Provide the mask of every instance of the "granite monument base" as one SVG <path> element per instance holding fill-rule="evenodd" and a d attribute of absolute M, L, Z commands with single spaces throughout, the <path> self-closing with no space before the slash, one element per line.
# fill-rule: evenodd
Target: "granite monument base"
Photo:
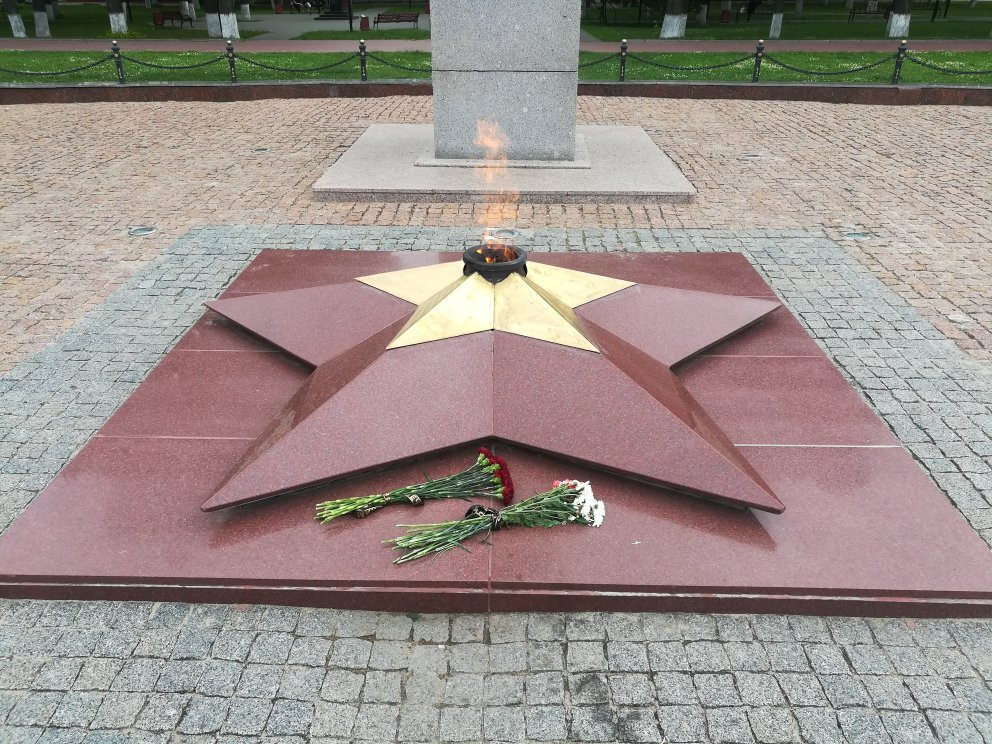
<path fill-rule="evenodd" d="M 317 501 L 377 492 L 462 469 L 474 456 L 472 446 L 455 448 L 307 492 L 227 510 L 204 512 L 201 507 L 313 369 L 207 311 L 115 414 L 0 539 L 0 596 L 15 597 L 251 602 L 405 611 L 598 610 L 769 612 L 921 616 L 992 616 L 992 554 L 786 308 L 782 306 L 742 333 L 673 368 L 677 376 L 787 506 L 782 514 L 733 509 L 499 442 L 494 444 L 509 461 L 521 497 L 545 489 L 556 477 L 590 479 L 608 511 L 602 528 L 509 529 L 439 557 L 398 566 L 382 540 L 398 534 L 397 524 L 457 519 L 466 509 L 462 501 L 391 507 L 367 517 L 321 525 L 312 520 Z M 640 283 L 774 300 L 772 290 L 740 254 L 533 254 L 533 260 Z M 359 276 L 456 260 L 457 254 L 264 250 L 222 295 L 228 298 L 347 282 Z M 629 316 L 633 331 L 646 333 L 666 319 Z M 638 442 L 603 440 L 602 447 L 636 447 Z M 526 376 L 514 380 L 522 397 L 531 392 Z M 424 376 L 425 395 L 431 395 L 431 375 Z M 449 373 L 441 356 L 435 374 Z"/>
<path fill-rule="evenodd" d="M 481 172 L 467 167 L 449 167 L 446 161 L 430 167 L 435 162 L 433 125 L 374 124 L 313 184 L 315 198 L 328 201 L 386 202 L 475 202 L 508 200 L 524 203 L 563 203 L 612 202 L 635 203 L 681 202 L 690 201 L 697 191 L 679 169 L 638 126 L 579 126 L 576 131 L 584 143 L 588 160 L 580 159 L 576 168 L 564 168 L 559 164 L 545 169 L 534 163 L 519 164 L 508 161 L 505 174 L 488 183 Z"/>

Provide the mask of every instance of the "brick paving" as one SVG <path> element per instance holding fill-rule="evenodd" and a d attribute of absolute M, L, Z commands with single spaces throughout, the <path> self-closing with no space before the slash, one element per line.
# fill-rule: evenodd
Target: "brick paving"
<path fill-rule="evenodd" d="M 766 616 L 609 614 L 442 616 L 172 604 L 0 601 L 0 741 L 297 742 L 365 741 L 992 742 L 992 622 Z M 481 210 L 471 205 L 319 204 L 309 199 L 309 183 L 373 120 L 429 121 L 429 99 L 11 107 L 3 111 L 8 134 L 0 149 L 0 452 L 0 524 L 8 525 L 135 386 L 214 295 L 263 247 L 429 250 L 457 246 L 476 233 Z M 641 123 L 701 190 L 695 205 L 522 206 L 516 223 L 530 230 L 530 242 L 556 250 L 742 250 L 752 261 L 983 538 L 992 546 L 992 387 L 989 297 L 989 134 L 983 109 L 929 107 L 898 109 L 820 104 L 582 99 L 581 118 L 588 123 Z M 157 225 L 152 237 L 128 238 L 127 225 Z M 843 233 L 864 231 L 871 240 L 846 240 Z"/>
<path fill-rule="evenodd" d="M 479 223 L 483 210 L 467 204 L 330 204 L 314 202 L 309 193 L 311 182 L 374 121 L 430 121 L 431 109 L 428 96 L 377 99 L 292 100 L 231 103 L 157 103 L 13 106 L 2 111 L 7 133 L 0 145 L 0 374 L 62 332 L 189 227 L 214 224 L 470 225 Z M 674 159 L 700 191 L 693 205 L 537 205 L 520 207 L 516 222 L 525 227 L 822 229 L 977 359 L 992 361 L 992 302 L 988 291 L 992 237 L 992 139 L 987 110 L 975 107 L 881 107 L 790 102 L 580 98 L 580 119 L 585 123 L 641 124 Z M 154 237 L 128 238 L 126 227 L 147 224 L 160 228 Z M 870 232 L 867 241 L 843 239 L 843 232 Z"/>

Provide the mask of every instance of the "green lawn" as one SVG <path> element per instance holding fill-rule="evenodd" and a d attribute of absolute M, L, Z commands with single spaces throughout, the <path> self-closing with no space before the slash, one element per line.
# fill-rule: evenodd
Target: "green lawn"
<path fill-rule="evenodd" d="M 326 30 L 310 31 L 295 37 L 293 39 L 306 40 L 354 40 L 365 39 L 371 41 L 382 39 L 402 39 L 413 40 L 430 39 L 430 31 L 426 29 L 402 28 L 387 28 L 383 30 L 350 31 L 342 30 Z"/>
<path fill-rule="evenodd" d="M 781 39 L 884 39 L 886 22 L 881 16 L 857 16 L 853 22 L 848 22 L 848 12 L 838 0 L 826 6 L 816 0 L 806 0 L 801 18 L 796 17 L 793 2 L 787 3 Z M 968 7 L 968 0 L 953 0 L 948 17 L 931 22 L 933 5 L 914 4 L 911 32 L 913 38 L 927 39 L 986 38 L 992 30 L 992 2 L 984 0 L 973 9 Z M 694 14 L 690 11 L 686 39 L 757 39 L 766 37 L 770 26 L 772 2 L 764 0 L 750 21 L 736 21 L 720 24 L 720 2 L 711 0 L 708 7 L 708 23 L 704 26 L 696 23 Z M 597 13 L 586 17 L 582 24 L 583 30 L 604 41 L 618 41 L 624 38 L 630 39 L 659 38 L 662 15 L 652 15 L 645 7 L 641 25 L 637 25 L 637 11 L 635 6 L 610 11 L 609 25 L 603 25 Z M 740 0 L 733 2 L 733 18 L 743 4 Z M 856 0 L 855 5 L 860 8 L 865 0 Z M 943 3 L 938 14 L 943 15 Z"/>
<path fill-rule="evenodd" d="M 146 8 L 139 1 L 131 2 L 132 14 L 127 35 L 111 34 L 107 7 L 101 4 L 60 4 L 60 18 L 49 22 L 52 38 L 75 39 L 122 39 L 167 38 L 204 39 L 208 36 L 204 29 L 174 28 L 170 24 L 160 29 L 154 27 L 152 20 L 153 9 Z M 33 13 L 30 6 L 21 4 L 19 8 L 29 37 L 35 37 Z M 12 38 L 9 20 L 4 16 L 0 21 L 0 38 Z M 243 38 L 249 38 L 265 32 L 238 29 Z"/>
<path fill-rule="evenodd" d="M 672 80 L 695 80 L 749 82 L 755 65 L 752 57 L 733 65 L 715 70 L 683 71 L 660 69 L 637 59 L 628 58 L 626 80 L 631 81 Z M 894 60 L 887 61 L 874 69 L 842 75 L 815 75 L 799 73 L 785 69 L 766 59 L 762 64 L 760 78 L 762 82 L 890 83 Z M 825 72 L 848 69 L 872 63 L 887 55 L 876 53 L 832 53 L 780 52 L 772 57 L 794 67 Z M 907 84 L 939 83 L 960 85 L 973 84 L 992 84 L 992 75 L 953 75 L 930 70 L 907 60 L 902 67 L 901 82 Z M 992 55 L 980 52 L 929 52 L 915 55 L 927 62 L 951 69 L 992 70 Z M 720 64 L 739 58 L 744 55 L 729 53 L 701 53 L 689 52 L 668 54 L 653 53 L 635 55 L 643 60 L 675 66 L 702 66 Z M 584 80 L 618 80 L 619 60 L 612 59 L 599 65 L 582 68 L 580 77 Z M 582 53 L 581 62 L 603 59 L 602 54 Z"/>
<path fill-rule="evenodd" d="M 241 81 L 293 79 L 359 79 L 358 59 L 352 59 L 336 67 L 308 72 L 284 72 L 251 66 L 247 60 L 288 68 L 311 68 L 330 64 L 348 57 L 346 53 L 248 53 L 238 61 L 238 74 Z M 627 70 L 627 80 L 676 80 L 750 81 L 753 64 L 752 58 L 718 70 L 685 72 L 659 69 L 631 57 Z M 52 71 L 73 68 L 99 59 L 105 55 L 95 52 L 38 52 L 0 51 L 0 67 L 25 71 Z M 165 71 L 124 62 L 128 82 L 153 81 L 225 81 L 229 78 L 226 60 L 221 57 L 216 64 L 189 70 Z M 816 76 L 784 70 L 767 59 L 762 68 L 761 81 L 889 83 L 893 62 L 887 61 L 876 69 L 842 76 Z M 418 52 L 379 53 L 374 56 L 387 62 L 417 69 L 413 70 L 394 69 L 376 59 L 368 59 L 369 80 L 429 78 L 430 54 Z M 794 67 L 827 71 L 844 69 L 869 63 L 886 56 L 875 53 L 817 53 L 783 52 L 772 56 Z M 992 74 L 981 76 L 949 75 L 933 71 L 907 61 L 903 66 L 902 83 L 992 84 Z M 111 62 L 88 70 L 58 77 L 32 77 L 0 72 L 0 82 L 113 82 L 116 76 Z M 928 62 L 953 69 L 991 69 L 992 61 L 988 52 L 929 52 L 918 56 Z M 702 53 L 638 54 L 642 59 L 669 65 L 702 66 L 727 62 L 743 55 Z M 219 56 L 193 52 L 177 53 L 132 52 L 126 55 L 134 59 L 159 64 L 190 65 Z M 583 63 L 604 59 L 602 64 L 581 68 L 582 80 L 617 80 L 618 59 L 584 52 L 580 58 Z"/>

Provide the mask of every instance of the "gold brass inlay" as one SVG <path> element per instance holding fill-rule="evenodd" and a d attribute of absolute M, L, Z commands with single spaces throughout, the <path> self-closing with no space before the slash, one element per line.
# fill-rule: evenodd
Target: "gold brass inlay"
<path fill-rule="evenodd" d="M 464 278 L 462 261 L 447 263 L 373 275 L 357 278 L 362 282 L 419 306 L 390 345 L 390 349 L 491 330 L 498 330 L 598 353 L 598 348 L 585 336 L 572 308 L 632 286 L 631 282 L 528 261 L 528 276 L 512 274 L 495 286 L 476 273 Z"/>
<path fill-rule="evenodd" d="M 356 280 L 404 300 L 419 305 L 430 299 L 440 291 L 445 289 L 463 275 L 462 262 L 445 262 L 445 263 L 359 277 Z"/>
<path fill-rule="evenodd" d="M 609 277 L 544 264 L 528 260 L 527 265 L 528 274 L 527 279 L 532 283 L 536 283 L 555 296 L 569 307 L 573 308 L 634 285 L 634 283 Z"/>
<path fill-rule="evenodd" d="M 563 313 L 544 298 L 520 275 L 512 274 L 495 286 L 495 329 L 523 336 L 540 339 L 554 343 L 598 352 L 595 346 L 578 330 L 577 323 L 570 309 L 566 307 Z"/>
<path fill-rule="evenodd" d="M 461 277 L 448 288 L 438 293 L 429 301 L 421 305 L 397 336 L 386 348 L 394 348 L 459 336 L 493 329 L 494 297 L 492 285 L 476 273 L 467 277 Z"/>

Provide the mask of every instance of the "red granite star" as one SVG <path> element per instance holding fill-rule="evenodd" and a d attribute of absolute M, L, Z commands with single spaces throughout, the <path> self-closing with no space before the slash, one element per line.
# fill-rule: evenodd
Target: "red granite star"
<path fill-rule="evenodd" d="M 780 306 L 773 301 L 637 284 L 531 263 L 527 279 L 514 275 L 493 288 L 479 277 L 461 278 L 461 263 L 362 278 L 348 283 L 214 301 L 208 307 L 314 367 L 313 374 L 227 480 L 202 507 L 209 511 L 300 491 L 344 477 L 460 445 L 493 440 L 514 443 L 698 497 L 777 513 L 785 509 L 773 492 L 682 385 L 670 367 L 749 326 Z"/>

